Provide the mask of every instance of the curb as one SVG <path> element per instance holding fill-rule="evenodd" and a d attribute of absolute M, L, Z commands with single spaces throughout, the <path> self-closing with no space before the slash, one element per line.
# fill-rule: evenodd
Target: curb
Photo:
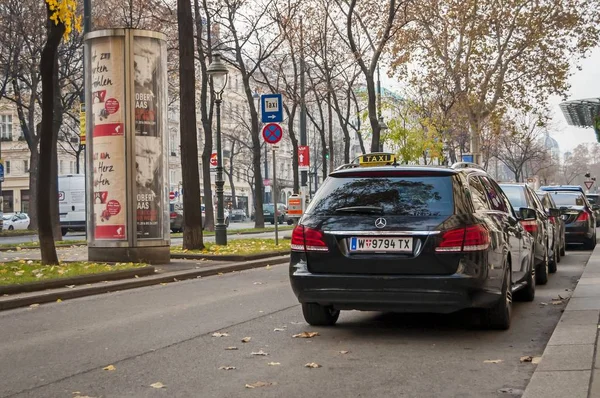
<path fill-rule="evenodd" d="M 32 292 L 65 287 L 67 285 L 78 285 L 94 283 L 110 280 L 111 281 L 146 276 L 155 274 L 155 266 L 147 266 L 133 269 L 113 271 L 65 278 L 61 278 L 44 281 L 34 282 L 18 285 L 0 286 L 0 295 L 9 295 Z"/>
<path fill-rule="evenodd" d="M 283 250 L 281 251 L 271 252 L 248 255 L 205 255 L 201 254 L 185 253 L 171 253 L 171 259 L 201 259 L 210 260 L 233 261 L 249 261 L 261 259 L 278 256 L 288 255 L 290 252 L 290 250 Z"/>
<path fill-rule="evenodd" d="M 599 343 L 600 313 L 600 244 L 592 253 L 561 317 L 555 328 L 536 368 L 521 398 L 583 398 L 600 396 L 600 356 L 597 352 Z"/>
<path fill-rule="evenodd" d="M 0 311 L 5 310 L 28 306 L 34 304 L 38 304 L 81 297 L 142 287 L 188 279 L 211 276 L 223 273 L 246 270 L 271 265 L 282 264 L 290 261 L 287 255 L 241 263 L 217 266 L 213 266 L 202 269 L 197 269 L 163 273 L 140 278 L 123 280 L 98 284 L 91 286 L 77 286 L 71 289 L 67 288 L 63 288 L 40 292 L 26 293 L 14 297 L 10 296 L 4 297 L 0 297 Z"/>

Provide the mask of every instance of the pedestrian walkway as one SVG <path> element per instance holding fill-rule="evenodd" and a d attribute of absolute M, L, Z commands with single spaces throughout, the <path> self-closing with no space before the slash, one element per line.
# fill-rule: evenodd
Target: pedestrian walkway
<path fill-rule="evenodd" d="M 598 351 L 598 336 L 600 312 L 600 245 L 598 245 L 592 254 L 567 306 L 556 328 L 553 333 L 534 374 L 522 398 L 577 398 L 600 397 L 600 355 Z"/>

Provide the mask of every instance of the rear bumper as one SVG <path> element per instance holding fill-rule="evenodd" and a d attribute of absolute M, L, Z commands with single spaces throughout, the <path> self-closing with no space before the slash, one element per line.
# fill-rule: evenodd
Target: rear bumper
<path fill-rule="evenodd" d="M 583 243 L 593 237 L 594 233 L 593 229 L 591 229 L 586 225 L 575 225 L 573 226 L 566 226 L 565 231 L 565 239 L 567 243 Z"/>
<path fill-rule="evenodd" d="M 293 291 L 301 303 L 317 303 L 323 305 L 332 305 L 335 309 L 352 310 L 406 312 L 424 312 L 449 313 L 468 308 L 489 308 L 501 298 L 501 290 L 490 289 L 486 284 L 486 280 L 460 274 L 442 276 L 408 275 L 395 276 L 391 275 L 360 275 L 314 274 L 309 272 L 304 261 L 290 266 L 290 278 Z"/>

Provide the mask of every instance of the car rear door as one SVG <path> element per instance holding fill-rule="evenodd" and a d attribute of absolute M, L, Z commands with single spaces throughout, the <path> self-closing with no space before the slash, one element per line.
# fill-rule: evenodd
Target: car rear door
<path fill-rule="evenodd" d="M 315 273 L 374 274 L 384 275 L 411 274 L 449 275 L 457 271 L 460 255 L 452 253 L 438 254 L 435 250 L 441 239 L 441 231 L 460 227 L 465 220 L 455 214 L 455 171 L 449 170 L 432 172 L 392 171 L 387 172 L 358 170 L 352 173 L 333 173 L 322 186 L 306 211 L 300 226 L 295 232 L 303 234 L 307 251 L 306 255 L 309 272 Z M 292 236 L 292 244 L 296 239 Z"/>

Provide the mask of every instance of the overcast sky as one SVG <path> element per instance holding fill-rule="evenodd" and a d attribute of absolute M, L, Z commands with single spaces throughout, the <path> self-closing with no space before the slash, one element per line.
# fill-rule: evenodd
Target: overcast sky
<path fill-rule="evenodd" d="M 571 88 L 570 93 L 569 100 L 577 99 L 594 98 L 600 97 L 600 45 L 591 53 L 589 57 L 580 62 L 582 70 L 576 71 L 570 79 Z M 586 142 L 596 142 L 594 131 L 590 128 L 580 128 L 567 125 L 566 121 L 559 107 L 562 98 L 555 97 L 552 101 L 553 120 L 557 130 L 551 134 L 559 143 L 561 152 L 570 151 L 579 144 Z"/>

